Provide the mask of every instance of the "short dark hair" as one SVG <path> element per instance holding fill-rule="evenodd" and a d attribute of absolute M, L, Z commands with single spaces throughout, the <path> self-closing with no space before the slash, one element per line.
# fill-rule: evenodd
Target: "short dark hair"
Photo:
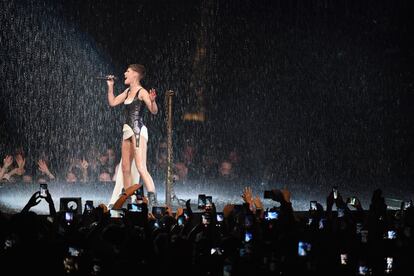
<path fill-rule="evenodd" d="M 127 67 L 139 73 L 141 77 L 142 80 L 145 77 L 146 71 L 144 66 L 140 64 L 131 64 Z"/>

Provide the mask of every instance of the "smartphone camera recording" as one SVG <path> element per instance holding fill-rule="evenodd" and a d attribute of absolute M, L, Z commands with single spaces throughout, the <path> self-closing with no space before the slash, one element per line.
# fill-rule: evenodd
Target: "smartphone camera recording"
<path fill-rule="evenodd" d="M 384 236 L 385 239 L 393 240 L 396 239 L 397 236 L 396 231 L 392 230 L 388 230 Z"/>
<path fill-rule="evenodd" d="M 48 187 L 47 184 L 43 183 L 41 184 L 40 185 L 40 197 L 44 198 L 48 197 L 47 196 Z"/>
<path fill-rule="evenodd" d="M 223 254 L 223 250 L 220 248 L 211 248 L 211 255 L 221 255 Z"/>
<path fill-rule="evenodd" d="M 81 252 L 80 250 L 74 247 L 69 247 L 68 250 L 69 255 L 73 257 L 79 257 Z"/>
<path fill-rule="evenodd" d="M 364 265 L 360 265 L 358 268 L 358 275 L 370 275 L 371 273 L 371 272 L 370 268 Z"/>
<path fill-rule="evenodd" d="M 141 213 L 143 210 L 142 205 L 133 203 L 132 204 L 128 204 L 128 210 L 131 212 L 136 212 Z"/>
<path fill-rule="evenodd" d="M 347 265 L 348 263 L 348 255 L 346 254 L 340 254 L 340 259 L 341 265 Z"/>
<path fill-rule="evenodd" d="M 184 216 L 180 216 L 179 218 L 178 216 L 177 222 L 178 226 L 180 226 L 184 225 L 185 220 Z"/>
<path fill-rule="evenodd" d="M 298 244 L 298 256 L 305 257 L 303 256 L 308 256 L 308 255 L 310 252 L 311 248 L 311 244 L 307 242 L 301 241 L 299 241 Z"/>
<path fill-rule="evenodd" d="M 334 199 L 337 199 L 338 197 L 338 190 L 336 186 L 334 186 L 332 190 Z"/>
<path fill-rule="evenodd" d="M 68 225 L 72 223 L 73 221 L 73 219 L 74 213 L 70 211 L 66 211 L 65 214 L 65 220 Z"/>
<path fill-rule="evenodd" d="M 144 188 L 142 184 L 141 187 L 134 192 L 136 193 L 134 193 L 136 197 L 137 203 L 143 203 L 144 193 Z"/>
<path fill-rule="evenodd" d="M 198 209 L 205 209 L 206 203 L 206 195 L 204 194 L 199 194 L 198 197 Z"/>
<path fill-rule="evenodd" d="M 403 209 L 406 210 L 412 207 L 413 205 L 411 200 L 407 201 L 404 201 L 403 205 Z"/>
<path fill-rule="evenodd" d="M 386 257 L 385 260 L 385 271 L 384 269 L 385 274 L 391 274 L 393 271 L 393 257 Z"/>
<path fill-rule="evenodd" d="M 94 208 L 93 203 L 93 201 L 92 200 L 88 200 L 85 202 L 85 206 L 84 213 L 88 213 L 92 212 L 93 208 Z"/>
<path fill-rule="evenodd" d="M 270 211 L 267 211 L 265 214 L 265 219 L 269 221 L 273 220 L 277 220 L 278 218 L 278 211 L 274 210 Z"/>
<path fill-rule="evenodd" d="M 252 232 L 247 231 L 245 232 L 245 236 L 244 240 L 246 243 L 251 241 L 253 237 L 253 236 Z"/>
<path fill-rule="evenodd" d="M 113 218 L 121 218 L 123 214 L 123 210 L 121 210 L 111 209 L 110 212 L 110 217 Z"/>

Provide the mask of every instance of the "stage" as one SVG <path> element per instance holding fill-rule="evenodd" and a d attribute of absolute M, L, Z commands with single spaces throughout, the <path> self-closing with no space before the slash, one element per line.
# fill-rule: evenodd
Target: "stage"
<path fill-rule="evenodd" d="M 326 184 L 298 183 L 281 184 L 275 183 L 271 184 L 267 184 L 251 181 L 244 181 L 226 182 L 210 180 L 202 180 L 198 181 L 194 180 L 183 183 L 176 183 L 174 187 L 176 195 L 179 199 L 186 200 L 190 199 L 194 210 L 196 210 L 198 194 L 204 194 L 212 196 L 218 211 L 222 210 L 225 204 L 229 203 L 236 204 L 240 204 L 243 202 L 241 197 L 243 186 L 252 186 L 253 194 L 261 197 L 266 208 L 279 205 L 270 199 L 263 199 L 263 195 L 264 191 L 274 188 L 286 188 L 290 190 L 291 194 L 291 200 L 295 211 L 305 211 L 309 209 L 309 201 L 316 200 L 326 207 L 326 198 L 331 189 Z M 372 193 L 376 188 L 381 188 L 387 204 L 394 209 L 400 204 L 400 200 L 408 200 L 414 198 L 414 187 L 401 181 L 395 181 L 394 183 L 372 184 L 360 184 L 352 183 L 345 185 L 338 185 L 338 190 L 344 199 L 351 196 L 356 196 L 361 200 L 363 208 L 367 211 L 371 199 Z M 62 197 L 82 197 L 82 205 L 87 200 L 93 200 L 95 206 L 101 203 L 108 204 L 115 183 L 66 183 L 57 181 L 49 184 L 49 189 L 54 200 L 56 209 L 59 210 L 59 199 Z M 9 213 L 15 213 L 20 211 L 27 202 L 32 194 L 39 189 L 39 184 L 13 183 L 0 183 L 0 208 L 2 212 Z M 155 180 L 158 194 L 158 199 L 159 205 L 164 205 L 165 199 L 165 181 L 159 180 Z M 40 214 L 45 214 L 49 211 L 47 204 L 44 200 L 38 205 L 31 209 Z M 178 201 L 173 201 L 174 212 L 179 205 Z"/>

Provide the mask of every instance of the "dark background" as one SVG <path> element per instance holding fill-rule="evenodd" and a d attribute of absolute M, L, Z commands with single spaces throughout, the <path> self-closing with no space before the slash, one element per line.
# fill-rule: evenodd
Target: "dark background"
<path fill-rule="evenodd" d="M 190 138 L 198 142 L 200 153 L 212 152 L 221 160 L 235 146 L 241 154 L 246 169 L 251 175 L 276 181 L 341 182 L 388 182 L 412 180 L 414 170 L 413 139 L 413 68 L 414 50 L 411 1 L 215 1 L 215 12 L 211 19 L 214 24 L 208 27 L 207 75 L 208 85 L 204 94 L 208 120 L 203 124 L 182 122 L 181 117 L 195 96 L 188 89 L 200 20 L 200 1 L 40 1 L 42 5 L 24 0 L 12 7 L 17 18 L 32 18 L 30 14 L 52 13 L 93 43 L 105 62 L 118 74 L 122 73 L 127 64 L 139 62 L 147 66 L 148 76 L 143 84 L 147 87 L 155 87 L 159 92 L 159 104 L 163 109 L 163 92 L 169 89 L 176 91 L 175 106 L 175 131 L 176 152 L 180 151 L 184 139 Z M 10 58 L 24 44 L 2 49 L 3 65 L 1 76 L 1 135 L 4 154 L 21 145 L 32 148 L 49 150 L 61 154 L 87 148 L 91 141 L 106 144 L 119 145 L 121 110 L 109 111 L 104 102 L 106 94 L 102 92 L 94 116 L 82 117 L 83 108 L 70 116 L 80 119 L 68 126 L 74 134 L 84 131 L 93 120 L 105 117 L 105 124 L 100 135 L 87 133 L 74 143 L 68 134 L 45 144 L 39 143 L 39 137 L 62 123 L 38 119 L 37 127 L 27 135 L 24 129 L 39 117 L 32 115 L 30 121 L 22 108 L 13 100 L 17 94 L 24 97 L 30 89 L 15 77 L 23 65 L 6 65 L 14 61 Z M 149 120 L 152 152 L 164 135 L 164 113 L 161 109 L 160 116 Z M 32 21 L 13 21 L 10 16 L 2 13 L 2 42 L 8 45 L 13 24 L 37 24 Z M 78 74 L 95 76 L 96 71 L 89 72 L 78 67 Z M 38 62 L 48 72 L 61 69 Z M 105 85 L 93 83 L 98 90 L 105 91 Z M 11 86 L 22 93 L 10 93 Z M 40 92 L 49 95 L 54 93 L 46 89 Z M 88 96 L 77 92 L 76 98 Z"/>

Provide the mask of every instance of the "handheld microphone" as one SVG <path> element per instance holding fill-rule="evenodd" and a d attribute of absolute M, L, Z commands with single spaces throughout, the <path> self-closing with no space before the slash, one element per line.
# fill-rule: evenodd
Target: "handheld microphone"
<path fill-rule="evenodd" d="M 110 79 L 114 80 L 117 80 L 117 77 L 113 76 L 114 77 L 106 76 L 97 76 L 96 79 L 99 80 L 112 80 Z"/>

